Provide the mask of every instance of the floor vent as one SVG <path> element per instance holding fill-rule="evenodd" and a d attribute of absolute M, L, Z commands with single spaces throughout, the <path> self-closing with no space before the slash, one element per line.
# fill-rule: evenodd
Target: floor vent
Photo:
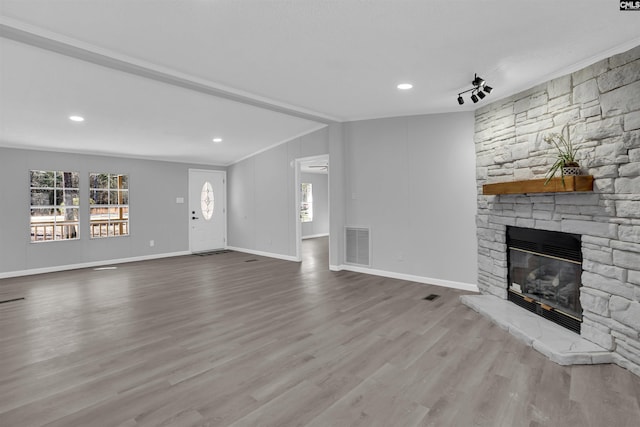
<path fill-rule="evenodd" d="M 370 267 L 370 228 L 345 227 L 345 240 L 346 252 L 345 263 L 350 264 Z"/>
<path fill-rule="evenodd" d="M 205 256 L 212 255 L 223 254 L 233 252 L 230 250 L 214 250 L 216 251 L 199 252 L 193 253 L 193 255 L 200 256 Z"/>
<path fill-rule="evenodd" d="M 17 298 L 5 300 L 0 301 L 0 304 L 14 302 L 22 300 L 25 300 L 25 298 L 23 297 L 19 298 Z"/>
<path fill-rule="evenodd" d="M 430 301 L 432 301 L 440 297 L 440 295 L 435 294 L 431 294 L 422 299 Z"/>
<path fill-rule="evenodd" d="M 256 259 L 249 259 L 247 260 L 243 261 L 245 262 L 255 262 L 259 260 Z"/>

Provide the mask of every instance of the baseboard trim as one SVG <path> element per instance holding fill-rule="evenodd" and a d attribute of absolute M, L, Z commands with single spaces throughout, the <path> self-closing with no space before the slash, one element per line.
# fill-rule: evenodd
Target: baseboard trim
<path fill-rule="evenodd" d="M 175 252 L 149 255 L 117 259 L 105 260 L 82 263 L 15 271 L 0 273 L 0 279 L 49 273 L 70 270 L 96 267 L 133 262 L 180 256 L 191 255 L 190 251 Z M 480 292 L 476 285 L 452 281 L 374 269 L 345 264 L 339 265 L 329 265 L 329 270 L 334 271 L 340 271 L 344 270 L 373 275 L 420 283 L 464 290 L 474 292 Z M 296 262 L 302 261 L 293 256 L 241 248 L 227 245 L 226 249 L 256 255 Z"/>
<path fill-rule="evenodd" d="M 327 237 L 329 236 L 329 233 L 319 233 L 321 234 L 317 234 L 305 236 L 302 237 L 302 240 L 310 239 L 314 238 Z"/>
<path fill-rule="evenodd" d="M 479 292 L 477 285 L 461 282 L 451 281 L 442 279 L 432 278 L 407 274 L 374 269 L 345 264 L 337 266 L 333 265 L 329 267 L 331 271 L 339 271 L 344 270 L 373 275 L 403 280 L 425 284 L 457 289 L 474 292 Z"/>
<path fill-rule="evenodd" d="M 226 249 L 250 254 L 255 255 L 273 258 L 296 262 L 300 262 L 302 261 L 294 256 L 292 256 L 274 253 L 255 250 L 231 246 L 227 246 Z"/>
<path fill-rule="evenodd" d="M 117 259 L 103 260 L 90 262 L 48 267 L 38 268 L 0 273 L 0 279 L 33 275 L 64 271 L 71 270 L 104 266 L 149 260 L 188 255 L 192 253 L 188 251 L 182 251 L 176 252 L 149 255 Z"/>

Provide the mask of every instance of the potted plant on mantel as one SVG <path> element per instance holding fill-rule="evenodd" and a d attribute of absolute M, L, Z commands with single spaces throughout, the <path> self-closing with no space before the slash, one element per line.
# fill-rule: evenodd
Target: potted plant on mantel
<path fill-rule="evenodd" d="M 544 140 L 548 143 L 554 145 L 557 151 L 557 155 L 556 160 L 550 168 L 546 175 L 547 178 L 544 184 L 545 185 L 550 181 L 558 170 L 560 170 L 562 183 L 565 186 L 564 177 L 565 175 L 570 176 L 580 175 L 580 166 L 576 159 L 578 148 L 571 143 L 568 124 L 565 124 L 560 133 L 553 133 L 544 137 Z M 565 130 L 566 132 L 566 139 L 565 136 Z"/>

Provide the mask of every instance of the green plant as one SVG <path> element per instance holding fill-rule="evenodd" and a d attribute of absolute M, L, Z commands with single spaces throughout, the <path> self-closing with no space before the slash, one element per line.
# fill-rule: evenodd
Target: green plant
<path fill-rule="evenodd" d="M 546 175 L 547 178 L 544 184 L 545 185 L 550 181 L 558 170 L 560 170 L 563 187 L 565 185 L 563 167 L 578 167 L 579 165 L 576 159 L 576 155 L 579 148 L 573 145 L 570 138 L 568 124 L 562 128 L 560 133 L 553 133 L 544 137 L 544 141 L 556 147 L 557 153 L 556 160 L 550 168 Z M 565 136 L 565 130 L 566 132 L 566 139 Z"/>

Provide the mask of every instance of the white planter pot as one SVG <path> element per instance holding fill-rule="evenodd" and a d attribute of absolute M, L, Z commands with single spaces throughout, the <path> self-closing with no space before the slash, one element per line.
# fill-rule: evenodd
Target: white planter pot
<path fill-rule="evenodd" d="M 581 167 L 563 167 L 562 170 L 563 175 L 568 176 L 574 176 L 581 175 L 580 168 Z"/>

